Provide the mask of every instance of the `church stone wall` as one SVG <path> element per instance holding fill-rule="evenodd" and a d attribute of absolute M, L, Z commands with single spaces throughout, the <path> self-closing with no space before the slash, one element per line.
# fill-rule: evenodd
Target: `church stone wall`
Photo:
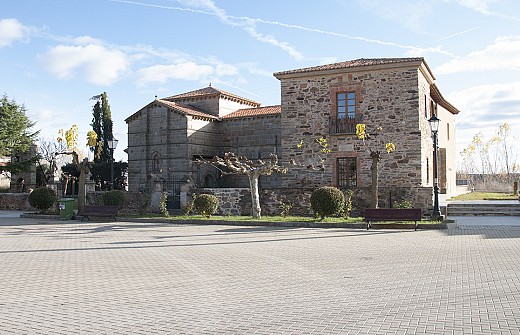
<path fill-rule="evenodd" d="M 161 179 L 170 180 L 173 172 L 185 172 L 188 166 L 186 159 L 187 155 L 186 118 L 181 115 L 161 106 L 153 104 L 134 115 L 128 124 L 128 161 L 129 191 L 136 191 L 150 190 L 153 180 Z"/>

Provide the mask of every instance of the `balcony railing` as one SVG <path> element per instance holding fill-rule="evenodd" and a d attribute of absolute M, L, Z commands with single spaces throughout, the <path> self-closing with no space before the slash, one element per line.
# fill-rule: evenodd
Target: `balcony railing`
<path fill-rule="evenodd" d="M 349 117 L 341 119 L 333 118 L 331 118 L 330 123 L 330 132 L 338 134 L 339 133 L 351 134 L 355 134 L 356 132 L 356 125 L 361 122 L 361 117 L 357 116 L 353 116 L 355 117 Z"/>

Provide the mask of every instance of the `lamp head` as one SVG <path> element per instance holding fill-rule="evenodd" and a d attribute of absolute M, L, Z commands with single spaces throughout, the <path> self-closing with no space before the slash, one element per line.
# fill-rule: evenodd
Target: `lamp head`
<path fill-rule="evenodd" d="M 439 129 L 440 119 L 438 119 L 436 115 L 434 115 L 428 120 L 430 127 L 432 133 L 437 133 Z"/>

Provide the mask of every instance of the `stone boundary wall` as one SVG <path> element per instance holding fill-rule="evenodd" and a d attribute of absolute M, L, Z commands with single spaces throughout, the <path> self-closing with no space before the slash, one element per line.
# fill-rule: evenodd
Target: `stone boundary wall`
<path fill-rule="evenodd" d="M 282 201 L 293 205 L 288 215 L 309 216 L 313 215 L 310 204 L 310 198 L 315 188 L 261 188 L 260 193 L 261 214 L 269 216 L 280 215 L 282 211 L 280 205 Z M 217 215 L 247 216 L 252 215 L 251 206 L 252 208 L 251 197 L 249 188 L 193 188 L 186 192 L 186 202 L 191 201 L 193 194 L 212 194 L 219 197 L 220 203 Z M 429 214 L 433 207 L 432 189 L 427 187 L 408 188 L 388 187 L 379 187 L 379 207 L 388 208 L 390 204 L 406 200 L 411 202 L 415 208 L 423 208 L 423 214 Z M 159 210 L 150 206 L 151 197 L 143 193 L 135 192 L 125 192 L 125 203 L 121 209 L 121 213 L 159 213 Z M 361 216 L 364 208 L 369 208 L 370 187 L 355 189 L 352 197 L 353 205 L 352 216 Z M 102 204 L 102 192 L 88 192 L 87 197 L 87 204 L 98 205 Z M 0 194 L 0 209 L 19 209 L 21 205 L 7 207 L 2 200 L 2 194 Z M 21 204 L 27 198 L 27 194 L 12 194 L 19 197 L 17 204 Z"/>
<path fill-rule="evenodd" d="M 259 190 L 260 196 L 261 214 L 269 216 L 280 215 L 281 211 L 280 205 L 282 201 L 294 205 L 290 211 L 288 215 L 309 216 L 313 215 L 310 204 L 310 198 L 315 188 L 264 188 Z M 251 198 L 249 188 L 205 188 L 203 189 L 192 189 L 190 194 L 197 194 L 208 193 L 218 196 L 220 200 L 219 215 L 252 215 L 251 206 Z M 388 208 L 393 203 L 404 201 L 410 201 L 414 207 L 423 209 L 423 214 L 428 214 L 431 210 L 433 206 L 432 189 L 423 187 L 412 188 L 384 187 L 380 187 L 379 192 L 379 206 L 382 208 Z M 352 216 L 361 216 L 364 209 L 369 207 L 370 187 L 366 188 L 359 188 L 355 190 L 352 196 L 353 208 Z"/>
<path fill-rule="evenodd" d="M 0 210 L 22 210 L 38 211 L 30 205 L 28 201 L 28 193 L 0 193 Z"/>

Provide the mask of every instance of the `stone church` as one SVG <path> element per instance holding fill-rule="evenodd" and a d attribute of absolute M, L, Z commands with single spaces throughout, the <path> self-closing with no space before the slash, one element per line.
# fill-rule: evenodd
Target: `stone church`
<path fill-rule="evenodd" d="M 281 201 L 288 201 L 306 208 L 311 191 L 319 186 L 332 185 L 342 189 L 351 189 L 359 206 L 366 207 L 371 185 L 370 156 L 362 142 L 355 134 L 356 124 L 364 123 L 369 133 L 381 126 L 385 137 L 396 146 L 395 152 L 387 155 L 385 151 L 379 164 L 380 206 L 387 207 L 396 201 L 408 200 L 428 213 L 433 203 L 433 145 L 428 120 L 434 114 L 442 121 L 439 129 L 438 174 L 441 193 L 452 194 L 455 190 L 455 116 L 460 112 L 442 96 L 431 70 L 423 58 L 385 58 L 381 59 L 361 59 L 273 73 L 281 84 L 281 105 L 263 106 L 257 102 L 210 86 L 202 89 L 154 100 L 126 119 L 128 126 L 128 173 L 129 191 L 149 193 L 167 191 L 178 208 L 181 187 L 194 191 L 202 189 L 223 195 L 229 189 L 243 189 L 247 193 L 247 179 L 222 174 L 210 165 L 195 162 L 230 152 L 253 159 L 265 159 L 272 153 L 278 154 L 281 164 L 289 167 L 289 173 L 262 177 L 260 182 L 263 211 L 274 212 Z M 312 144 L 320 137 L 326 138 L 331 152 L 327 154 L 323 171 L 306 169 L 305 164 L 289 165 L 289 161 L 305 162 L 313 157 Z"/>

